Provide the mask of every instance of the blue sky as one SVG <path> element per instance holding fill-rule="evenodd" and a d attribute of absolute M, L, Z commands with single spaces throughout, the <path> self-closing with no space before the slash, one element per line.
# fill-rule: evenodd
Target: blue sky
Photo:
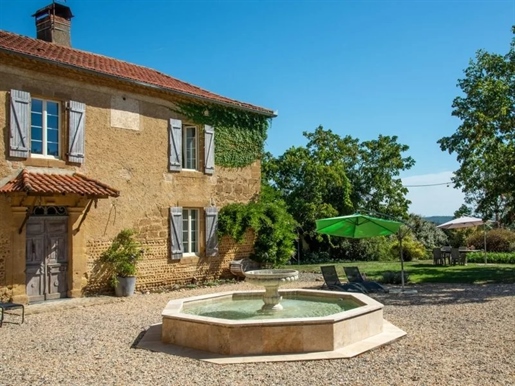
<path fill-rule="evenodd" d="M 447 182 L 458 166 L 455 157 L 441 151 L 435 141 L 454 132 L 460 122 L 450 114 L 452 101 L 460 92 L 455 84 L 478 49 L 506 54 L 511 38 L 511 27 L 515 22 L 515 0 L 449 1 L 242 1 L 67 0 L 75 16 L 72 21 L 72 47 L 147 66 L 222 95 L 269 108 L 279 112 L 270 129 L 266 149 L 278 156 L 290 147 L 304 145 L 303 131 L 313 131 L 319 124 L 343 136 L 348 134 L 361 140 L 375 139 L 379 135 L 398 135 L 400 143 L 409 145 L 409 154 L 417 161 L 416 166 L 401 175 L 406 185 L 418 185 Z M 410 189 L 411 211 L 423 215 L 451 215 L 462 203 L 462 194 L 445 185 L 433 187 L 414 187 Z M 50 0 L 0 1 L 0 29 L 35 37 L 33 12 L 48 4 Z"/>

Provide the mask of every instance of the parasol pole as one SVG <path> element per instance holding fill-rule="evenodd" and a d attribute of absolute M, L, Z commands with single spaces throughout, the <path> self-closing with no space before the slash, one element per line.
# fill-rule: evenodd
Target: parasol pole
<path fill-rule="evenodd" d="M 402 238 L 400 230 L 399 228 L 399 241 L 400 251 L 401 269 L 401 289 L 403 292 L 405 283 L 404 280 L 404 264 L 403 255 Z"/>
<path fill-rule="evenodd" d="M 485 266 L 487 263 L 487 259 L 486 242 L 486 221 L 483 225 L 484 231 L 484 260 Z"/>

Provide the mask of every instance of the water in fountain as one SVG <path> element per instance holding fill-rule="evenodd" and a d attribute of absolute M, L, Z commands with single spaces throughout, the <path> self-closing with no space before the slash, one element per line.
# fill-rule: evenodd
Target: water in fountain
<path fill-rule="evenodd" d="M 262 312 L 263 301 L 261 297 L 254 296 L 234 298 L 232 297 L 223 298 L 215 302 L 211 301 L 205 302 L 193 302 L 183 306 L 182 313 L 223 319 L 236 320 L 273 319 L 283 318 L 316 317 L 323 317 L 355 308 L 361 305 L 352 298 L 327 299 L 305 296 L 289 297 L 285 294 L 282 303 L 283 309 L 270 312 Z"/>

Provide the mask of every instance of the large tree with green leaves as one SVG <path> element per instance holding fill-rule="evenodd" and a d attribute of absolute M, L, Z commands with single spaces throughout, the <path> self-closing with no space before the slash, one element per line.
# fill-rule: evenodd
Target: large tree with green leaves
<path fill-rule="evenodd" d="M 438 141 L 442 150 L 456 154 L 460 166 L 453 179 L 455 187 L 463 189 L 467 204 L 475 204 L 475 212 L 486 218 L 496 217 L 501 223 L 510 224 L 515 221 L 515 49 L 515 39 L 512 39 L 509 51 L 504 55 L 491 53 L 481 50 L 477 52 L 475 60 L 471 60 L 463 78 L 457 82 L 464 95 L 456 97 L 453 102 L 453 114 L 462 121 L 455 133 Z"/>
<path fill-rule="evenodd" d="M 380 136 L 375 140 L 361 142 L 357 139 L 347 135 L 342 137 L 320 126 L 313 133 L 303 132 L 308 141 L 306 147 L 292 147 L 276 159 L 267 154 L 263 160 L 263 174 L 265 183 L 270 183 L 276 188 L 287 203 L 289 210 L 300 225 L 304 235 L 315 236 L 315 220 L 322 218 L 353 213 L 358 209 L 372 210 L 398 217 L 406 217 L 409 203 L 405 196 L 407 189 L 403 187 L 399 175 L 400 171 L 408 169 L 415 163 L 411 157 L 403 157 L 402 153 L 409 148 L 405 145 L 399 144 L 395 136 Z"/>

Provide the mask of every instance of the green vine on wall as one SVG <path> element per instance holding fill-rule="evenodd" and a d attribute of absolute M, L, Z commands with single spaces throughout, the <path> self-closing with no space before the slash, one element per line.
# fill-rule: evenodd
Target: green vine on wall
<path fill-rule="evenodd" d="M 190 119 L 195 123 L 213 126 L 215 130 L 215 164 L 224 167 L 242 167 L 247 166 L 260 158 L 264 149 L 264 143 L 267 137 L 267 131 L 270 119 L 265 116 L 260 114 L 228 107 L 211 104 L 198 104 L 179 102 L 175 104 L 179 107 L 174 111 Z"/>
<path fill-rule="evenodd" d="M 294 253 L 294 246 L 296 239 L 296 228 L 297 224 L 286 208 L 284 201 L 271 195 L 267 188 L 263 189 L 259 202 L 239 203 L 233 203 L 225 206 L 220 210 L 218 220 L 218 236 L 231 236 L 237 242 L 242 242 L 247 231 L 252 228 L 255 234 L 255 238 L 253 247 L 254 251 L 250 257 L 264 266 L 280 266 L 288 262 Z"/>

